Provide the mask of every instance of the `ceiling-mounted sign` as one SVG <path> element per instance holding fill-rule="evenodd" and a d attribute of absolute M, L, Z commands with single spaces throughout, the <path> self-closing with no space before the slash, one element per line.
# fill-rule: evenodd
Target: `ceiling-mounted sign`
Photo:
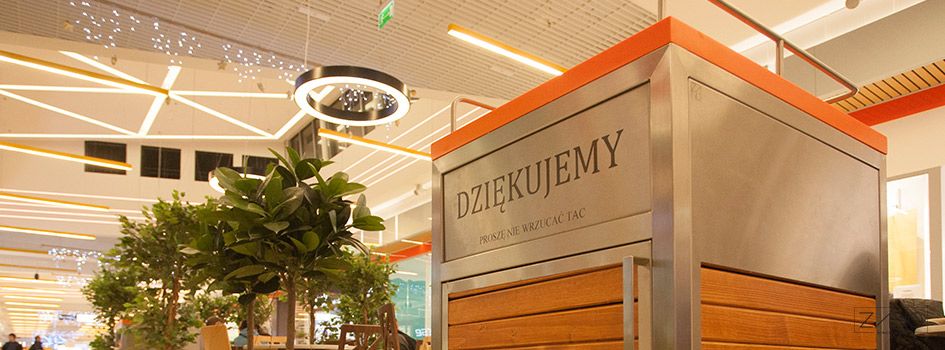
<path fill-rule="evenodd" d="M 390 0 L 380 11 L 378 14 L 378 29 L 382 29 L 394 16 L 394 4 L 395 4 L 394 0 Z"/>

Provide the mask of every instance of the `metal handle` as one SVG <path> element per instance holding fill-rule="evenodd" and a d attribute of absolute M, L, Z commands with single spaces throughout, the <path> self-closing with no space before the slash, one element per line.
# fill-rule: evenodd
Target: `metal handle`
<path fill-rule="evenodd" d="M 799 57 L 851 91 L 826 100 L 827 103 L 833 103 L 848 98 L 857 94 L 859 89 L 857 85 L 806 51 L 749 16 L 745 13 L 724 0 L 709 0 L 709 1 L 775 42 L 777 54 L 776 59 L 776 74 L 782 75 L 784 49 L 785 47 Z"/>
<path fill-rule="evenodd" d="M 622 269 L 623 275 L 623 328 L 624 350 L 635 350 L 634 340 L 635 338 L 634 326 L 635 328 L 634 320 L 635 316 L 634 307 L 634 303 L 635 299 L 633 294 L 635 277 L 635 269 L 636 265 L 646 264 L 649 260 L 645 258 L 641 258 L 632 256 L 628 256 L 623 259 Z"/>
<path fill-rule="evenodd" d="M 455 132 L 456 116 L 456 109 L 459 103 L 464 103 L 472 105 L 489 110 L 495 110 L 496 107 L 491 106 L 484 103 L 467 98 L 463 97 L 456 97 L 451 103 L 450 126 L 450 133 Z"/>

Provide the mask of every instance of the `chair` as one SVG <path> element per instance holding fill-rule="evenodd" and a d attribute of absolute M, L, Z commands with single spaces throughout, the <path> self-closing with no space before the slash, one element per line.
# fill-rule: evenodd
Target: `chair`
<path fill-rule="evenodd" d="M 200 328 L 200 333 L 203 340 L 203 350 L 229 350 L 231 349 L 226 327 L 222 324 L 219 324 Z"/>
<path fill-rule="evenodd" d="M 376 345 L 381 344 L 383 350 L 399 350 L 399 338 L 397 322 L 395 314 L 395 309 L 393 304 L 387 304 L 378 309 L 378 314 L 381 325 L 359 325 L 351 324 L 341 326 L 338 346 L 338 350 L 351 350 L 347 347 L 348 343 L 348 335 L 352 333 L 354 350 L 364 350 L 375 349 Z M 372 341 L 371 336 L 378 336 Z"/>

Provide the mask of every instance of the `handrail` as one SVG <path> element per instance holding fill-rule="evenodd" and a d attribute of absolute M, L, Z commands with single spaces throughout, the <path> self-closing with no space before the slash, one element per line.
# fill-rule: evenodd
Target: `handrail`
<path fill-rule="evenodd" d="M 842 85 L 850 91 L 846 93 L 826 100 L 827 103 L 833 103 L 848 98 L 857 94 L 860 91 L 857 85 L 803 49 L 752 18 L 742 11 L 723 0 L 707 0 L 767 37 L 776 43 L 776 74 L 782 75 L 784 52 L 785 47 L 805 61 L 810 64 Z"/>
<path fill-rule="evenodd" d="M 450 119 L 450 133 L 455 132 L 456 122 L 456 109 L 459 103 L 464 103 L 476 106 L 484 109 L 491 110 L 495 110 L 496 107 L 491 106 L 487 104 L 464 97 L 457 97 L 451 102 Z"/>

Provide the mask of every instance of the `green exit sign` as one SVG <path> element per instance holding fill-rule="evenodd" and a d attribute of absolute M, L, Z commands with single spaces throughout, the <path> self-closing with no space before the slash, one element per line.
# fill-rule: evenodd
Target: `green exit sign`
<path fill-rule="evenodd" d="M 394 0 L 390 0 L 387 5 L 384 6 L 380 11 L 378 15 L 378 29 L 382 29 L 394 16 Z"/>

